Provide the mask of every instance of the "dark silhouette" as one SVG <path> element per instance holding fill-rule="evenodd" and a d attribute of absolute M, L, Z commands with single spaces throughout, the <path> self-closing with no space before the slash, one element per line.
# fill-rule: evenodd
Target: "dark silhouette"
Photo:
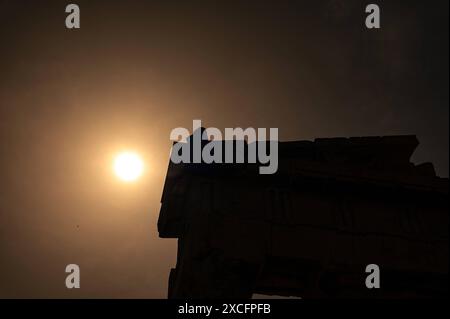
<path fill-rule="evenodd" d="M 448 295 L 448 179 L 437 177 L 431 163 L 413 165 L 409 159 L 419 143 L 415 136 L 387 136 L 377 137 L 333 138 L 279 143 L 279 169 L 275 175 L 258 175 L 257 164 L 169 164 L 163 194 L 158 226 L 159 235 L 163 238 L 178 238 L 177 266 L 170 272 L 168 298 L 249 298 L 255 293 L 305 297 L 419 297 Z M 367 289 L 365 282 L 368 275 L 365 271 L 368 264 L 377 264 L 380 269 L 380 289 Z"/>

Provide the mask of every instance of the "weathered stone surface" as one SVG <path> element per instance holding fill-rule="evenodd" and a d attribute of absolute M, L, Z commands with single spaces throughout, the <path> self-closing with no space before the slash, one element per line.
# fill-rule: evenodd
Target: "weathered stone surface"
<path fill-rule="evenodd" d="M 413 165 L 409 160 L 418 143 L 416 136 L 390 136 L 320 139 L 313 141 L 281 142 L 279 146 L 279 171 L 273 175 L 258 175 L 255 165 L 205 164 L 169 164 L 158 224 L 159 235 L 163 238 L 178 238 L 177 266 L 170 273 L 169 298 L 196 297 L 205 298 L 236 297 L 249 298 L 254 293 L 292 295 L 303 297 L 334 296 L 340 297 L 353 296 L 370 297 L 423 296 L 448 294 L 448 179 L 436 177 L 432 164 Z M 381 288 L 369 290 L 365 286 L 365 266 L 373 263 L 379 265 L 381 272 Z"/>

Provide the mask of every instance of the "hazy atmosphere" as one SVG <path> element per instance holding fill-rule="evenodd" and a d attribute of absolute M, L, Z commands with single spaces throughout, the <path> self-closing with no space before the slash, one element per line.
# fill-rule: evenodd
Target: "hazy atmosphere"
<path fill-rule="evenodd" d="M 356 0 L 216 2 L 150 1 L 76 1 L 81 11 L 81 29 L 68 30 L 65 26 L 67 1 L 0 1 L 0 297 L 33 297 L 166 298 L 169 269 L 176 263 L 176 240 L 158 238 L 156 225 L 171 144 L 169 134 L 174 127 L 192 128 L 192 120 L 199 118 L 206 127 L 278 127 L 280 140 L 310 140 L 315 138 L 407 134 L 417 134 L 420 144 L 412 159 L 414 163 L 433 162 L 438 176 L 447 177 L 449 156 L 448 1 L 378 1 L 382 14 L 382 29 L 369 31 L 364 25 L 366 2 Z M 122 182 L 114 173 L 113 158 L 124 149 L 140 154 L 144 167 L 142 176 L 133 183 Z M 80 265 L 82 289 L 67 290 L 65 267 L 71 263 Z"/>

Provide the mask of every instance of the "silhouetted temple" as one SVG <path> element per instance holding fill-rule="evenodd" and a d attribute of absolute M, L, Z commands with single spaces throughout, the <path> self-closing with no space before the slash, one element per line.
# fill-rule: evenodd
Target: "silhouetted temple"
<path fill-rule="evenodd" d="M 279 143 L 279 170 L 274 175 L 259 175 L 255 164 L 169 164 L 158 223 L 159 236 L 163 238 L 178 238 L 177 266 L 170 271 L 168 297 L 173 298 L 216 298 L 225 297 L 250 298 L 253 293 L 307 297 L 386 297 L 435 296 L 448 294 L 448 240 L 449 234 L 448 179 L 438 178 L 431 163 L 414 165 L 409 160 L 418 144 L 416 136 L 388 136 L 382 137 L 333 138 Z M 368 264 L 376 264 L 380 267 L 381 289 L 368 289 L 365 284 L 366 275 L 365 269 Z"/>

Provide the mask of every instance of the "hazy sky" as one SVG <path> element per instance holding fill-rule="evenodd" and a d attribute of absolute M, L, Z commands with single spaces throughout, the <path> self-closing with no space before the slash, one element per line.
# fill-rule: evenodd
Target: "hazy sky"
<path fill-rule="evenodd" d="M 280 140 L 300 140 L 321 137 L 416 134 L 421 142 L 413 158 L 414 162 L 433 161 L 439 175 L 448 177 L 449 94 L 448 1 L 371 1 L 381 6 L 381 30 L 369 30 L 364 27 L 366 1 L 349 0 L 315 1 L 226 1 L 222 2 L 160 1 L 75 1 L 81 8 L 81 30 L 65 29 L 65 7 L 70 1 L 0 1 L 0 297 L 166 297 L 169 269 L 175 265 L 176 240 L 158 239 L 156 225 L 170 148 L 169 133 L 175 127 L 191 128 L 193 119 L 201 119 L 206 127 L 279 127 Z M 125 184 L 116 179 L 111 168 L 113 155 L 123 149 L 132 149 L 143 155 L 147 171 L 137 183 Z M 65 265 L 75 263 L 81 266 L 81 289 L 68 290 L 65 286 Z"/>

